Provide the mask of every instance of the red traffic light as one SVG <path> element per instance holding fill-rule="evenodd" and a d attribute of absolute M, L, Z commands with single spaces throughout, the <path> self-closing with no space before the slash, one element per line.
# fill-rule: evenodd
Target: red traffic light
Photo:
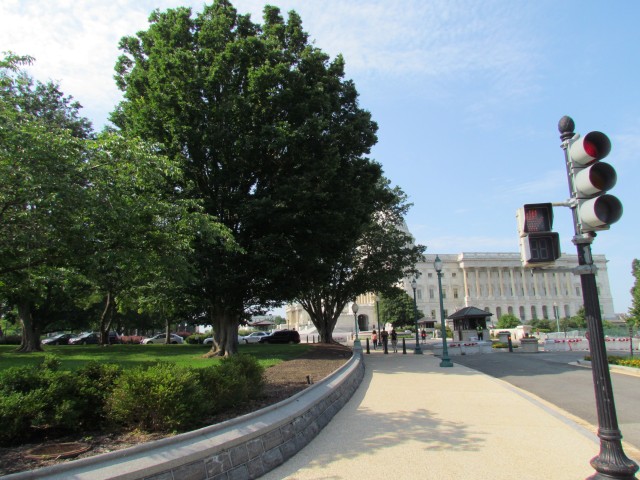
<path fill-rule="evenodd" d="M 604 158 L 611 152 L 611 143 L 606 134 L 594 130 L 572 142 L 569 150 L 569 154 L 574 163 L 581 165 L 586 165 Z"/>

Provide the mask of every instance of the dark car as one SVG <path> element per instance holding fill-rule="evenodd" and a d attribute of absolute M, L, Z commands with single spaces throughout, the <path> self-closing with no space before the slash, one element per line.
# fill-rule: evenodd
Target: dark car
<path fill-rule="evenodd" d="M 69 345 L 77 345 L 98 344 L 99 342 L 99 334 L 94 332 L 86 332 L 70 339 L 69 340 Z"/>
<path fill-rule="evenodd" d="M 296 343 L 300 343 L 300 336 L 297 330 L 277 330 L 271 334 L 260 338 L 259 343 L 275 344 L 277 343 L 282 344 L 287 343 L 291 344 Z"/>
<path fill-rule="evenodd" d="M 100 334 L 95 332 L 86 332 L 74 338 L 69 339 L 69 345 L 76 345 L 99 344 L 100 342 Z M 108 336 L 109 344 L 117 344 L 121 343 L 120 337 L 117 332 L 111 331 Z"/>
<path fill-rule="evenodd" d="M 44 345 L 66 345 L 69 343 L 69 339 L 73 338 L 75 335 L 67 333 L 63 333 L 59 334 L 53 336 L 42 339 L 41 344 Z"/>

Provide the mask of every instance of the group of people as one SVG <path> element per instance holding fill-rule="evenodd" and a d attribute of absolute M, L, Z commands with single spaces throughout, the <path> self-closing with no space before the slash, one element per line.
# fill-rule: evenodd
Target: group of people
<path fill-rule="evenodd" d="M 371 336 L 374 350 L 376 350 L 379 345 L 387 351 L 389 338 L 391 339 L 391 344 L 393 351 L 397 353 L 397 347 L 398 337 L 397 333 L 393 327 L 390 333 L 385 330 L 387 329 L 382 329 L 380 333 L 380 338 L 378 338 L 378 332 L 374 329 Z"/>
<path fill-rule="evenodd" d="M 390 333 L 385 330 L 387 329 L 382 329 L 378 337 L 378 332 L 374 329 L 372 332 L 371 337 L 373 345 L 374 350 L 377 350 L 378 345 L 386 350 L 388 347 L 388 342 L 390 337 L 392 350 L 397 353 L 397 349 L 398 337 L 397 333 L 393 327 Z M 422 343 L 425 343 L 426 337 L 426 330 L 423 329 L 421 332 Z"/>

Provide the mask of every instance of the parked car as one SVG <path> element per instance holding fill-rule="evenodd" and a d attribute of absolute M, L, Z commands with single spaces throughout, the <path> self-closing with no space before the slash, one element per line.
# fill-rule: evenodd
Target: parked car
<path fill-rule="evenodd" d="M 79 335 L 69 339 L 68 344 L 71 345 L 79 345 L 96 344 L 100 344 L 100 332 L 86 332 Z M 121 343 L 120 336 L 117 332 L 111 331 L 108 335 L 109 344 L 117 344 Z"/>
<path fill-rule="evenodd" d="M 75 335 L 67 333 L 58 334 L 53 336 L 42 339 L 41 342 L 42 345 L 67 345 L 70 339 Z"/>
<path fill-rule="evenodd" d="M 287 343 L 291 344 L 296 343 L 300 343 L 300 336 L 297 330 L 278 330 L 270 334 L 263 337 L 259 339 L 259 343 L 273 344 L 280 343 Z"/>
<path fill-rule="evenodd" d="M 69 345 L 77 345 L 98 344 L 99 342 L 99 334 L 92 332 L 86 332 L 77 336 L 70 338 L 68 342 Z"/>
<path fill-rule="evenodd" d="M 260 339 L 264 337 L 270 335 L 266 332 L 258 331 L 260 332 L 253 332 L 250 334 L 245 336 L 239 337 L 239 342 L 241 342 L 247 344 L 255 343 L 259 343 Z"/>
<path fill-rule="evenodd" d="M 143 344 L 166 344 L 166 334 L 162 333 L 149 338 L 144 339 L 140 342 Z M 182 337 L 176 334 L 170 334 L 170 344 L 181 344 L 185 342 Z"/>
<path fill-rule="evenodd" d="M 213 337 L 208 337 L 204 339 L 203 344 L 212 344 L 213 342 Z"/>

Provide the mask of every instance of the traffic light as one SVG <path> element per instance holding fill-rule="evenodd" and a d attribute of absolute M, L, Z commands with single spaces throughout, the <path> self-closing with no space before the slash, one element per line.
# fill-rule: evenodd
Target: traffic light
<path fill-rule="evenodd" d="M 576 210 L 581 233 L 610 229 L 609 225 L 619 220 L 622 215 L 622 205 L 618 198 L 605 192 L 616 185 L 617 176 L 613 167 L 607 163 L 599 161 L 610 153 L 611 145 L 609 138 L 603 133 L 595 131 L 589 133 L 582 137 L 578 134 L 571 139 L 568 155 L 573 178 L 573 195 L 576 201 Z"/>
<path fill-rule="evenodd" d="M 551 203 L 542 203 L 538 204 L 527 204 L 518 210 L 516 215 L 517 219 L 520 238 L 520 249 L 523 266 L 541 266 L 545 264 L 553 264 L 560 256 L 560 247 L 559 234 L 552 231 L 553 223 L 553 208 Z"/>

